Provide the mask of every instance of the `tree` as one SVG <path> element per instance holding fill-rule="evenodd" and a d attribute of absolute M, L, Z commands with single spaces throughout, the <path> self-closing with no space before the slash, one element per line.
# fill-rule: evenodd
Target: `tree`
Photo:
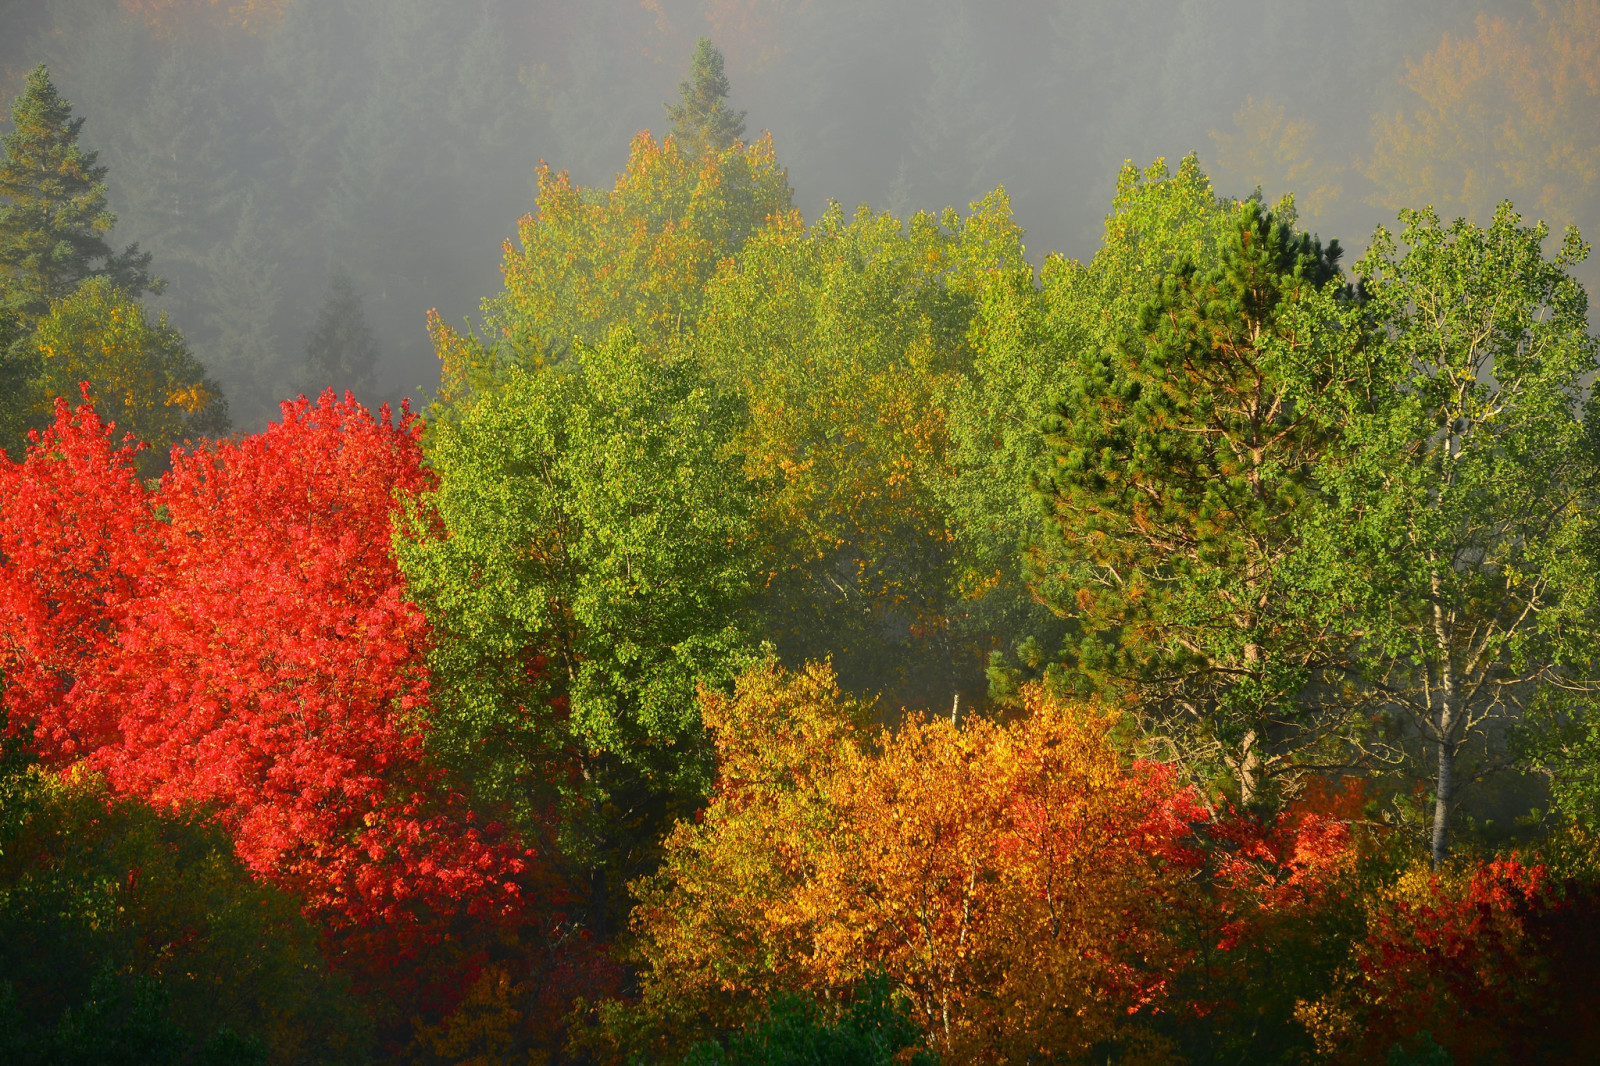
<path fill-rule="evenodd" d="M 163 313 L 153 324 L 141 304 L 106 278 L 97 277 L 86 280 L 76 291 L 55 303 L 27 340 L 38 372 L 27 388 L 31 398 L 30 422 L 35 425 L 48 424 L 56 398 L 76 398 L 85 382 L 102 416 L 148 447 L 136 463 L 147 476 L 159 472 L 172 445 L 185 440 L 220 435 L 229 428 L 228 406 L 219 386 L 211 379 Z"/>
<path fill-rule="evenodd" d="M 1187 1007 L 1176 995 L 1184 968 L 1253 936 L 1251 899 L 1280 900 L 1316 880 L 1317 851 L 1349 847 L 1347 832 L 1291 834 L 1282 862 L 1250 844 L 1213 879 L 1197 876 L 1208 864 L 1199 798 L 1167 766 L 1125 761 L 1109 740 L 1115 716 L 1090 707 L 1065 705 L 1030 687 L 1025 716 L 1005 727 L 974 716 L 963 725 L 916 717 L 869 740 L 859 706 L 841 700 L 830 671 L 814 665 L 792 675 L 768 661 L 741 677 L 733 699 L 707 694 L 702 712 L 715 737 L 720 758 L 717 787 L 703 816 L 674 830 L 660 873 L 635 885 L 640 902 L 633 919 L 642 995 L 637 1006 L 609 1005 L 602 1015 L 625 1049 L 665 1058 L 698 1028 L 749 1024 L 783 991 L 832 996 L 881 971 L 905 999 L 933 1049 L 958 1061 L 983 1055 L 1019 1062 L 1044 1047 L 1066 1062 L 1094 1047 L 1157 1050 L 1164 1044 L 1149 1018 Z M 1240 884 L 1214 893 L 1202 885 Z"/>
<path fill-rule="evenodd" d="M 1596 448 L 1597 417 L 1587 383 L 1597 367 L 1596 343 L 1588 331 L 1586 293 L 1569 272 L 1588 252 L 1573 229 L 1552 257 L 1543 254 L 1546 226 L 1525 227 L 1508 202 L 1485 228 L 1460 218 L 1445 226 L 1431 210 L 1402 212 L 1404 254 L 1382 229 L 1357 269 L 1368 295 L 1378 357 L 1370 377 L 1335 381 L 1317 398 L 1325 417 L 1343 425 L 1341 445 L 1317 460 L 1323 500 L 1308 531 L 1304 580 L 1325 619 L 1354 640 L 1362 678 L 1412 728 L 1434 790 L 1430 849 L 1437 865 L 1449 849 L 1451 816 L 1463 785 L 1508 763 L 1503 732 L 1525 716 L 1533 700 L 1591 687 L 1597 604 L 1592 496 L 1600 480 Z M 1462 781 L 1464 752 L 1475 757 Z"/>
<path fill-rule="evenodd" d="M 792 995 L 778 996 L 765 1020 L 732 1037 L 726 1048 L 712 1041 L 695 1047 L 684 1061 L 685 1066 L 801 1066 L 824 1062 L 834 1066 L 887 1066 L 891 1063 L 908 1061 L 914 1066 L 932 1066 L 933 1058 L 923 1048 L 922 1032 L 908 1015 L 903 1001 L 896 998 L 883 974 L 863 981 L 837 1018 L 829 1018 L 814 1000 Z M 902 1052 L 910 1051 L 909 1060 Z"/>
<path fill-rule="evenodd" d="M 1137 319 L 1097 353 L 1091 352 L 1047 427 L 1054 462 L 1042 485 L 1057 532 L 1052 606 L 1073 622 L 1068 661 L 1093 687 L 1134 697 L 1153 734 L 1164 737 L 1198 771 L 1212 758 L 1227 766 L 1246 805 L 1257 801 L 1266 782 L 1342 725 L 1350 710 L 1338 686 L 1343 651 L 1327 637 L 1309 599 L 1290 576 L 1304 517 L 1315 497 L 1314 465 L 1335 442 L 1337 422 L 1319 420 L 1306 400 L 1330 373 L 1359 374 L 1343 352 L 1359 334 L 1344 327 L 1345 305 L 1353 301 L 1338 272 L 1338 244 L 1324 246 L 1248 201 L 1211 261 L 1185 259 L 1159 277 Z"/>
<path fill-rule="evenodd" d="M 1561 993 L 1551 987 L 1544 949 L 1537 934 L 1540 916 L 1561 906 L 1545 868 L 1512 858 L 1434 870 L 1415 866 L 1365 899 L 1366 931 L 1352 944 L 1351 959 L 1327 994 L 1299 1005 L 1298 1014 L 1328 1062 L 1353 1064 L 1373 1063 L 1389 1049 L 1389 1063 L 1417 1061 L 1472 1064 L 1502 1061 L 1509 1055 L 1554 1051 L 1563 1036 Z M 1419 1054 L 1442 1046 L 1445 1052 L 1407 1059 L 1397 1041 L 1420 1043 Z"/>
<path fill-rule="evenodd" d="M 432 482 L 421 462 L 418 425 L 407 411 L 397 425 L 327 393 L 315 408 L 302 398 L 267 433 L 178 454 L 154 491 L 136 478 L 131 445 L 118 448 L 92 407 L 57 404 L 56 420 L 23 462 L 0 466 L 0 489 L 11 503 L 0 520 L 0 667 L 6 671 L 5 708 L 13 726 L 28 729 L 45 765 L 76 763 L 104 774 L 112 792 L 167 809 L 202 806 L 231 837 L 236 856 L 251 873 L 300 893 L 339 964 L 404 1002 L 422 989 L 447 1002 L 458 984 L 450 962 L 462 934 L 451 922 L 468 913 L 483 919 L 472 934 L 492 933 L 524 912 L 530 894 L 545 902 L 530 851 L 491 819 L 480 818 L 426 757 L 423 738 L 428 723 L 427 621 L 407 596 L 389 544 L 397 490 L 416 492 Z M 437 963 L 396 972 L 391 961 L 427 950 Z"/>
<path fill-rule="evenodd" d="M 171 1063 L 226 1030 L 247 1034 L 273 1062 L 359 1060 L 371 1038 L 371 1025 L 344 978 L 332 974 L 320 953 L 317 928 L 302 915 L 295 896 L 253 879 L 234 855 L 230 838 L 196 811 L 160 814 L 137 799 L 109 796 L 102 782 L 83 772 L 59 774 L 17 757 L 0 779 L 0 962 L 15 1018 L 8 1063 L 109 1062 L 80 1046 L 87 1042 L 128 1043 L 118 1026 L 130 998 L 143 1004 L 145 1028 L 160 1031 L 175 1050 Z M 159 1061 L 132 1055 L 129 1062 Z M 7 1009 L 0 991 L 0 1017 Z"/>
<path fill-rule="evenodd" d="M 1086 373 L 1089 359 L 1112 343 L 1148 297 L 1153 280 L 1185 258 L 1208 259 L 1232 225 L 1237 205 L 1218 198 L 1192 155 L 1173 173 L 1161 159 L 1142 171 L 1129 163 L 1121 169 L 1101 248 L 1087 265 L 1054 253 L 1047 257 L 1037 282 L 1024 264 L 995 271 L 979 289 L 978 305 L 968 333 L 973 350 L 970 364 L 949 395 L 950 470 L 938 489 L 958 546 L 963 587 L 976 591 L 968 608 L 995 639 L 989 655 L 989 695 L 1002 700 L 1014 699 L 1021 681 L 1054 671 L 1066 624 L 1044 605 L 1063 602 L 1068 594 L 1058 583 L 1066 569 L 1051 563 L 1051 528 L 1037 497 L 1036 481 L 1047 473 L 1050 449 L 1042 428 L 1045 415 Z"/>
<path fill-rule="evenodd" d="M 71 105 L 60 98 L 42 63 L 30 74 L 24 91 L 12 105 L 13 132 L 0 141 L 0 197 L 6 201 L 0 208 L 0 290 L 5 306 L 28 324 L 46 314 L 52 302 L 66 296 L 86 277 L 107 275 L 133 297 L 161 286 L 147 272 L 151 256 L 133 245 L 115 254 L 103 237 L 116 222 L 106 205 L 103 166 L 97 165 L 96 154 L 79 148 L 78 138 L 84 119 L 71 117 Z"/>
<path fill-rule="evenodd" d="M 599 1005 L 601 1045 L 621 1058 L 637 1051 L 659 1061 L 673 1061 L 709 1033 L 759 1021 L 765 997 L 776 990 L 801 986 L 794 964 L 808 950 L 802 930 L 768 915 L 773 902 L 790 898 L 805 880 L 809 858 L 836 824 L 827 792 L 832 769 L 852 755 L 864 738 L 873 706 L 842 694 L 829 667 L 811 662 L 791 673 L 770 658 L 742 672 L 731 695 L 709 689 L 700 692 L 701 718 L 716 742 L 717 781 L 703 816 L 678 821 L 667 839 L 660 868 L 630 886 L 638 902 L 630 917 L 631 959 L 641 979 L 637 1003 L 610 1002 Z"/>
<path fill-rule="evenodd" d="M 696 160 L 708 154 L 719 155 L 736 145 L 745 134 L 744 111 L 734 112 L 726 103 L 731 87 L 724 71 L 724 57 L 707 36 L 698 39 L 690 60 L 690 75 L 679 85 L 680 101 L 666 104 L 667 115 L 673 122 L 672 134 L 680 149 Z"/>
<path fill-rule="evenodd" d="M 375 372 L 379 357 L 378 343 L 363 309 L 361 297 L 348 273 L 341 269 L 335 269 L 327 293 L 306 342 L 300 389 L 308 395 L 315 395 L 329 387 L 337 391 L 352 390 L 359 395 L 369 394 L 375 386 Z"/>
<path fill-rule="evenodd" d="M 480 377 L 496 364 L 519 364 L 529 368 L 562 358 L 575 342 L 593 345 L 604 341 L 617 326 L 630 327 L 642 343 L 660 350 L 692 337 L 706 283 L 722 260 L 737 253 L 748 238 L 773 219 L 790 216 L 792 195 L 769 138 L 700 158 L 670 140 L 659 144 L 642 132 L 631 145 L 627 167 L 609 192 L 589 193 L 573 184 L 566 173 L 539 169 L 538 212 L 519 221 L 520 252 L 507 243 L 504 262 L 505 292 L 485 305 L 489 325 L 502 337 L 491 354 L 469 344 L 466 361 L 446 362 L 445 381 L 465 388 L 473 361 Z"/>
<path fill-rule="evenodd" d="M 1431 53 L 1408 63 L 1402 80 L 1407 106 L 1376 118 L 1368 174 L 1378 186 L 1378 200 L 1395 210 L 1422 202 L 1483 220 L 1492 215 L 1499 199 L 1508 197 L 1539 211 L 1556 224 L 1578 223 L 1592 212 L 1600 194 L 1600 87 L 1592 75 L 1600 55 L 1600 4 L 1592 0 L 1536 0 L 1526 22 L 1480 13 L 1471 34 L 1445 34 Z"/>
<path fill-rule="evenodd" d="M 569 884 L 586 905 L 592 931 L 604 937 L 624 881 L 652 863 L 655 843 L 673 813 L 696 800 L 708 782 L 709 761 L 694 694 L 698 683 L 719 685 L 732 676 L 751 639 L 736 614 L 755 581 L 751 524 L 753 490 L 730 453 L 737 411 L 684 357 L 657 356 L 620 329 L 601 347 L 578 346 L 555 367 L 508 370 L 500 384 L 461 403 L 429 429 L 429 456 L 439 486 L 421 497 L 399 554 L 411 589 L 440 636 L 431 665 L 442 691 L 431 746 L 452 762 L 469 766 L 484 788 L 537 828 L 552 808 L 563 811 L 560 850 Z"/>
<path fill-rule="evenodd" d="M 692 350 L 713 378 L 740 398 L 745 414 L 740 445 L 747 475 L 762 486 L 762 570 L 771 576 L 757 605 L 763 630 L 790 664 L 830 655 L 847 688 L 904 702 L 949 704 L 953 691 L 976 689 L 990 635 L 966 627 L 967 600 L 986 588 L 986 573 L 962 589 L 954 552 L 952 520 L 938 494 L 948 472 L 946 416 L 948 396 L 971 361 L 974 304 L 993 274 L 1026 268 L 1020 236 L 1003 192 L 975 204 L 968 216 L 918 214 L 907 223 L 863 207 L 852 218 L 834 205 L 808 229 L 788 221 L 764 229 L 710 282 Z"/>

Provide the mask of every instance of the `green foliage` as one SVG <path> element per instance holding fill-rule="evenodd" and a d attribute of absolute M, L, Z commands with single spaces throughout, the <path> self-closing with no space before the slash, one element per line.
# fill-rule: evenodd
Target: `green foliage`
<path fill-rule="evenodd" d="M 1596 411 L 1587 386 L 1600 363 L 1587 322 L 1585 292 L 1569 272 L 1588 252 L 1572 230 L 1552 257 L 1544 254 L 1545 226 L 1525 227 L 1509 204 L 1502 204 L 1486 228 L 1461 219 L 1445 225 L 1430 211 L 1402 212 L 1404 252 L 1381 230 L 1357 268 L 1367 293 L 1377 361 L 1370 377 L 1338 381 L 1316 397 L 1326 419 L 1343 425 L 1341 446 L 1327 455 L 1316 473 L 1326 501 L 1309 536 L 1301 580 L 1315 593 L 1322 619 L 1358 640 L 1360 672 L 1422 743 L 1396 753 L 1423 762 L 1414 772 L 1433 783 L 1432 850 L 1437 863 L 1446 852 L 1460 760 L 1469 779 L 1505 764 L 1504 730 L 1525 717 L 1533 700 L 1590 688 L 1600 583 L 1591 497 L 1600 480 Z"/>
<path fill-rule="evenodd" d="M 111 799 L 91 780 L 58 776 L 32 765 L 13 747 L 0 782 L 0 980 L 10 987 L 0 1011 L 0 1041 L 11 1040 L 9 1063 L 180 1062 L 206 1044 L 201 1062 L 363 1062 L 371 1026 L 341 980 L 329 974 L 318 950 L 317 934 L 287 895 L 258 883 L 234 860 L 227 836 L 194 817 L 158 815 L 135 801 Z"/>
<path fill-rule="evenodd" d="M 696 686 L 730 679 L 749 642 L 735 615 L 754 582 L 751 536 L 752 490 L 729 453 L 737 412 L 681 359 L 659 358 L 620 329 L 602 347 L 578 347 L 565 362 L 540 370 L 509 369 L 503 380 L 430 427 L 428 453 L 441 481 L 437 492 L 417 501 L 414 524 L 397 546 L 410 586 L 440 634 L 433 663 L 442 711 L 432 737 L 451 759 L 471 762 L 480 788 L 535 821 L 550 802 L 566 804 L 566 856 L 583 867 L 595 861 L 597 847 L 618 847 L 623 871 L 645 860 L 626 850 L 652 838 L 675 803 L 693 799 L 709 784 L 709 754 L 695 702 Z"/>
<path fill-rule="evenodd" d="M 734 112 L 726 103 L 731 87 L 724 71 L 724 57 L 708 37 L 700 37 L 691 56 L 689 77 L 679 84 L 680 101 L 665 106 L 673 125 L 673 137 L 683 151 L 694 157 L 722 153 L 734 145 L 743 137 L 745 111 Z"/>
<path fill-rule="evenodd" d="M 106 207 L 103 166 L 97 165 L 96 154 L 79 148 L 78 138 L 84 119 L 71 117 L 71 105 L 60 98 L 43 64 L 30 73 L 24 92 L 11 105 L 13 131 L 0 142 L 4 157 L 0 161 L 0 214 L 0 304 L 29 324 L 47 313 L 52 302 L 70 294 L 86 277 L 108 275 L 134 296 L 160 286 L 147 273 L 150 257 L 133 246 L 114 254 L 104 237 L 116 220 Z"/>
<path fill-rule="evenodd" d="M 983 634 L 968 633 L 950 522 L 938 493 L 948 476 L 944 400 L 972 358 L 969 337 L 979 293 L 997 277 L 1027 271 L 1019 235 L 1003 191 L 975 204 L 969 216 L 919 214 L 906 223 L 863 207 L 850 218 L 835 204 L 808 229 L 785 222 L 757 233 L 709 285 L 693 351 L 716 380 L 741 398 L 746 415 L 742 447 L 748 476 L 766 486 L 762 512 L 763 569 L 771 576 L 756 607 L 765 632 L 789 663 L 831 655 L 845 687 L 857 692 L 885 692 L 895 701 L 948 705 L 953 687 L 971 691 L 987 651 Z"/>
<path fill-rule="evenodd" d="M 1314 497 L 1313 466 L 1336 439 L 1336 425 L 1315 419 L 1302 399 L 1321 388 L 1330 374 L 1355 372 L 1342 350 L 1356 334 L 1343 323 L 1354 300 L 1339 278 L 1337 243 L 1327 248 L 1248 201 L 1212 253 L 1198 259 L 1186 256 L 1158 275 L 1137 315 L 1098 349 L 1081 350 L 1070 388 L 1047 424 L 1053 470 L 1040 481 L 1057 535 L 1041 549 L 1057 587 L 1044 590 L 1053 607 L 1073 623 L 1066 656 L 1082 683 L 1137 699 L 1150 739 L 1159 739 L 1205 776 L 1226 766 L 1244 802 L 1254 802 L 1268 778 L 1294 767 L 1293 754 L 1321 741 L 1350 710 L 1338 693 L 1308 688 L 1343 661 L 1287 572 L 1300 543 L 1300 523 Z"/>
<path fill-rule="evenodd" d="M 350 390 L 363 397 L 369 397 L 375 385 L 375 373 L 380 354 L 377 340 L 364 311 L 360 294 L 346 270 L 338 269 L 333 273 L 326 296 L 306 342 L 300 388 L 307 396 L 314 396 L 331 387 L 338 393 Z"/>
<path fill-rule="evenodd" d="M 780 994 L 774 1001 L 766 1018 L 731 1037 L 726 1046 L 711 1042 L 697 1045 L 683 1061 L 685 1066 L 882 1066 L 906 1061 L 916 1066 L 932 1066 L 938 1060 L 924 1049 L 924 1034 L 912 1019 L 906 1003 L 892 992 L 888 978 L 880 973 L 861 983 L 847 1008 L 826 1013 L 814 1000 L 794 994 Z"/>
<path fill-rule="evenodd" d="M 993 586 L 974 603 L 990 631 L 1004 636 L 990 664 L 990 696 L 1010 699 L 1022 678 L 1040 673 L 1055 659 L 1065 629 L 1042 603 L 1060 603 L 1068 594 L 1061 583 L 1062 568 L 1039 558 L 1051 535 L 1034 486 L 1048 466 L 1049 449 L 1041 426 L 1044 416 L 1082 374 L 1081 363 L 1110 344 L 1148 296 L 1157 278 L 1186 256 L 1204 260 L 1233 225 L 1234 206 L 1218 198 L 1192 155 L 1173 174 L 1161 159 L 1142 172 L 1130 164 L 1121 171 L 1102 246 L 1087 266 L 1054 253 L 1046 259 L 1037 287 L 1029 273 L 1017 269 L 996 272 L 982 289 L 970 334 L 974 350 L 969 373 L 950 394 L 951 471 L 940 491 L 961 549 L 966 587 Z"/>

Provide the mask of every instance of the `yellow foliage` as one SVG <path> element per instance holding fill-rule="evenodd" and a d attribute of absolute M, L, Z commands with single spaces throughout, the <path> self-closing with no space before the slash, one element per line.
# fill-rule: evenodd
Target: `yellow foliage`
<path fill-rule="evenodd" d="M 205 377 L 204 370 L 163 315 L 152 323 L 139 303 L 102 278 L 91 278 L 70 296 L 56 302 L 38 325 L 31 342 L 40 358 L 42 375 L 35 385 L 32 410 L 34 422 L 48 421 L 56 397 L 81 403 L 81 383 L 85 383 L 102 416 L 150 447 L 138 461 L 147 476 L 159 467 L 171 445 L 190 437 L 219 433 L 227 428 L 226 405 L 217 386 Z"/>
<path fill-rule="evenodd" d="M 1027 715 L 1015 724 L 916 719 L 869 742 L 859 729 L 860 708 L 842 704 L 825 666 L 790 675 L 769 662 L 744 676 L 732 701 L 707 693 L 703 707 L 718 745 L 721 773 L 710 807 L 698 823 L 680 824 L 668 842 L 662 872 L 635 885 L 640 901 L 633 922 L 644 996 L 629 1022 L 654 1019 L 653 1054 L 672 1053 L 693 1037 L 695 1027 L 735 1025 L 780 988 L 829 996 L 875 970 L 888 974 L 946 1061 L 1033 1062 L 1046 1047 L 1054 1061 L 1077 1061 L 1100 1041 L 1118 1041 L 1146 1062 L 1165 1062 L 1166 1050 L 1129 1032 L 1129 1016 L 1162 999 L 1174 949 L 1158 915 L 1179 915 L 1192 888 L 1188 871 L 1159 857 L 1164 834 L 1187 832 L 1182 813 L 1163 823 L 1164 802 L 1178 794 L 1167 779 L 1127 770 L 1109 739 L 1110 717 L 1091 707 L 1061 704 L 1035 688 L 1026 692 Z M 613 1010 L 613 1030 L 621 1031 L 627 1011 Z"/>
<path fill-rule="evenodd" d="M 1258 101 L 1248 96 L 1243 107 L 1235 115 L 1233 132 L 1210 131 L 1216 150 L 1215 168 L 1218 178 L 1236 183 L 1241 194 L 1256 186 L 1276 194 L 1294 193 L 1297 205 L 1315 217 L 1321 215 L 1342 194 L 1341 168 L 1313 158 L 1316 127 L 1309 120 L 1288 117 L 1285 108 L 1268 97 Z"/>

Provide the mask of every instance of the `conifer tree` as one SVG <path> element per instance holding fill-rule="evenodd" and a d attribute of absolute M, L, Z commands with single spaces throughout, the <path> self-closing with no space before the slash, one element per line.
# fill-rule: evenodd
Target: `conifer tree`
<path fill-rule="evenodd" d="M 734 112 L 726 103 L 731 88 L 724 70 L 724 58 L 708 37 L 700 37 L 691 58 L 689 78 L 680 83 L 680 103 L 665 105 L 673 124 L 673 137 L 683 151 L 697 155 L 724 150 L 743 137 L 745 111 Z"/>
<path fill-rule="evenodd" d="M 25 326 L 47 313 L 52 301 L 69 294 L 85 277 L 107 275 L 131 296 L 160 289 L 160 282 L 148 275 L 150 255 L 139 251 L 136 243 L 115 254 L 104 237 L 116 222 L 105 201 L 105 167 L 97 164 L 97 153 L 83 150 L 77 142 L 84 118 L 72 118 L 71 105 L 59 96 L 43 63 L 30 73 L 24 91 L 12 105 L 13 132 L 0 141 L 0 278 L 0 307 L 13 311 Z"/>
<path fill-rule="evenodd" d="M 1327 384 L 1325 367 L 1341 366 L 1357 333 L 1341 326 L 1354 298 L 1338 270 L 1338 244 L 1323 245 L 1248 201 L 1210 263 L 1185 260 L 1161 277 L 1132 327 L 1090 359 L 1046 425 L 1053 467 L 1041 485 L 1057 535 L 1040 548 L 1040 595 L 1073 624 L 1067 659 L 1091 687 L 1136 697 L 1153 735 L 1202 773 L 1226 772 L 1246 804 L 1257 800 L 1272 777 L 1296 771 L 1293 753 L 1337 735 L 1350 713 L 1340 686 L 1321 683 L 1338 674 L 1340 647 L 1326 639 L 1309 596 L 1288 573 L 1314 491 L 1312 468 L 1334 441 L 1334 427 L 1309 415 L 1303 399 Z"/>
<path fill-rule="evenodd" d="M 369 394 L 375 384 L 375 370 L 379 357 L 378 342 L 364 312 L 361 296 L 349 275 L 341 268 L 332 274 L 328 291 L 306 344 L 301 387 L 310 396 L 329 386 L 338 390 L 352 390 L 359 395 Z"/>

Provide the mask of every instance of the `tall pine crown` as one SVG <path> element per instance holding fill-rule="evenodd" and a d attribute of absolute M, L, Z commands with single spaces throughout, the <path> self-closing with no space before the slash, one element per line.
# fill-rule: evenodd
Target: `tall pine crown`
<path fill-rule="evenodd" d="M 744 111 L 734 112 L 726 103 L 731 88 L 724 69 L 724 57 L 708 37 L 700 37 L 691 58 L 689 78 L 680 83 L 680 103 L 665 105 L 673 124 L 673 137 L 683 151 L 695 154 L 723 151 L 740 139 L 745 132 Z"/>
<path fill-rule="evenodd" d="M 48 312 L 51 302 L 71 293 L 87 276 L 107 275 L 133 296 L 160 288 L 147 272 L 150 256 L 133 245 L 120 254 L 114 253 L 104 238 L 116 221 L 106 204 L 105 167 L 97 163 L 97 153 L 80 148 L 78 140 L 84 118 L 73 118 L 71 105 L 60 97 L 43 63 L 31 72 L 23 92 L 12 105 L 13 132 L 0 141 L 0 305 L 28 324 Z"/>

